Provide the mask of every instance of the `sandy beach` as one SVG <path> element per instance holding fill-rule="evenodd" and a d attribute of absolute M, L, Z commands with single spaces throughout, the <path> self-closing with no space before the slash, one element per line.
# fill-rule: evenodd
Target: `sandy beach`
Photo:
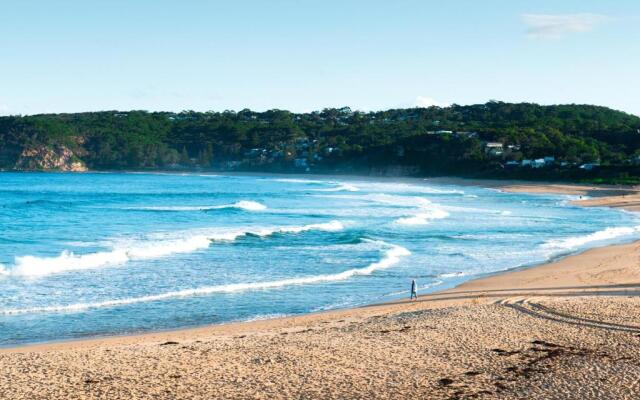
<path fill-rule="evenodd" d="M 493 398 L 502 399 L 631 399 L 640 396 L 640 242 L 594 249 L 543 266 L 508 272 L 471 281 L 449 290 L 421 296 L 417 301 L 406 301 L 278 319 L 131 336 L 47 344 L 0 350 L 0 399 L 202 399 L 225 398 L 256 399 L 314 399 L 318 398 L 391 399 L 401 398 L 440 399 Z M 589 197 L 576 203 L 583 205 L 619 207 L 634 211 L 640 210 L 640 194 L 633 188 L 486 182 L 467 182 L 512 191 L 539 193 L 562 193 Z"/>

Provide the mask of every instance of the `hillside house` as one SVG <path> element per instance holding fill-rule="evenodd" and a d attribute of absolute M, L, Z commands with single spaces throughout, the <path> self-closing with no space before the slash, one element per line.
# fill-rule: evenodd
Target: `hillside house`
<path fill-rule="evenodd" d="M 498 142 L 488 142 L 486 143 L 485 144 L 485 152 L 493 156 L 498 156 L 503 154 L 504 150 L 503 144 Z"/>
<path fill-rule="evenodd" d="M 545 166 L 546 164 L 545 160 L 543 158 L 532 160 L 531 167 L 536 168 L 541 168 Z"/>

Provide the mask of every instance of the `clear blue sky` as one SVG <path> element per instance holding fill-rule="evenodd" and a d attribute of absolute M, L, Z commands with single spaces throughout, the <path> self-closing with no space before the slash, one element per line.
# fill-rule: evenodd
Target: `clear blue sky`
<path fill-rule="evenodd" d="M 0 115 L 121 109 L 174 110 L 272 109 L 277 108 L 301 111 L 344 106 L 365 110 L 435 104 L 471 104 L 490 100 L 600 104 L 640 115 L 640 0 L 533 0 L 529 1 L 503 0 L 310 1 L 80 0 L 4 0 L 0 9 Z"/>

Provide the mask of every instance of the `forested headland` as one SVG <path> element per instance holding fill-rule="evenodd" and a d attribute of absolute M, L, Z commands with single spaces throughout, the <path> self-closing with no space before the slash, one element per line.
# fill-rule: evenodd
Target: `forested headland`
<path fill-rule="evenodd" d="M 401 109 L 373 112 L 354 111 L 346 107 L 307 113 L 293 113 L 285 110 L 204 112 L 185 111 L 181 112 L 113 111 L 0 117 L 0 168 L 4 170 L 196 170 L 375 174 L 425 176 L 451 175 L 467 177 L 578 180 L 630 183 L 640 181 L 640 117 L 603 107 L 586 105 L 562 105 L 544 106 L 526 103 L 490 102 L 478 105 Z"/>

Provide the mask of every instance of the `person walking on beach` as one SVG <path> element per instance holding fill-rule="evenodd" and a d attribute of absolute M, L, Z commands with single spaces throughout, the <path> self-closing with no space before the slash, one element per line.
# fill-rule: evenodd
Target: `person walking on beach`
<path fill-rule="evenodd" d="M 411 295 L 410 300 L 416 299 L 416 301 L 418 297 L 417 294 L 417 284 L 415 279 L 412 280 L 411 289 Z"/>

